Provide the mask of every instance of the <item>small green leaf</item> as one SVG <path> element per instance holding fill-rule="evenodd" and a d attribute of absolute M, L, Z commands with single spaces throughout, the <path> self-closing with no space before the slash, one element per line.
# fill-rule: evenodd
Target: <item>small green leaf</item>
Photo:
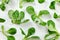
<path fill-rule="evenodd" d="M 4 3 L 3 2 L 0 6 L 0 7 L 3 12 L 6 8 Z"/>
<path fill-rule="evenodd" d="M 41 39 L 37 36 L 31 36 L 33 37 L 29 37 L 28 40 L 39 40 Z"/>
<path fill-rule="evenodd" d="M 56 31 L 55 24 L 52 20 L 50 20 L 46 23 L 48 24 L 48 29 L 51 31 Z"/>
<path fill-rule="evenodd" d="M 34 8 L 32 6 L 28 6 L 26 9 L 27 12 L 32 15 L 35 14 Z"/>
<path fill-rule="evenodd" d="M 27 2 L 34 2 L 34 0 L 24 0 Z"/>
<path fill-rule="evenodd" d="M 26 37 L 28 37 L 34 34 L 35 32 L 35 28 L 31 27 L 33 28 L 28 29 L 28 33 Z"/>
<path fill-rule="evenodd" d="M 42 10 L 40 11 L 38 16 L 47 15 L 49 15 L 50 14 L 48 10 Z"/>
<path fill-rule="evenodd" d="M 39 3 L 41 3 L 45 2 L 45 0 L 38 0 Z"/>
<path fill-rule="evenodd" d="M 52 1 L 49 7 L 51 9 L 55 9 L 55 1 Z"/>
<path fill-rule="evenodd" d="M 7 36 L 7 40 L 14 40 L 16 39 L 12 36 Z"/>
<path fill-rule="evenodd" d="M 15 12 L 13 10 L 9 10 L 8 14 L 9 18 L 13 19 L 12 14 Z"/>
<path fill-rule="evenodd" d="M 54 14 L 54 17 L 55 19 L 59 17 L 58 16 L 55 12 Z"/>
<path fill-rule="evenodd" d="M 34 22 L 37 17 L 36 15 L 32 15 L 31 17 Z"/>
<path fill-rule="evenodd" d="M 17 30 L 15 28 L 11 28 L 6 32 L 12 35 L 16 34 Z"/>
<path fill-rule="evenodd" d="M 46 26 L 46 22 L 40 22 L 39 24 L 43 26 Z"/>
<path fill-rule="evenodd" d="M 9 0 L 4 1 L 8 4 L 10 0 Z"/>
<path fill-rule="evenodd" d="M 5 22 L 5 19 L 0 18 L 0 23 L 3 22 L 1 23 Z"/>
<path fill-rule="evenodd" d="M 17 19 L 19 16 L 19 11 L 17 9 L 12 15 L 13 19 Z"/>
<path fill-rule="evenodd" d="M 24 31 L 20 28 L 22 34 L 25 35 L 26 35 Z"/>
<path fill-rule="evenodd" d="M 22 23 L 26 23 L 30 20 L 28 19 L 27 19 L 22 22 Z"/>
<path fill-rule="evenodd" d="M 18 17 L 19 20 L 23 19 L 25 15 L 23 11 L 22 10 L 19 14 L 19 19 Z"/>

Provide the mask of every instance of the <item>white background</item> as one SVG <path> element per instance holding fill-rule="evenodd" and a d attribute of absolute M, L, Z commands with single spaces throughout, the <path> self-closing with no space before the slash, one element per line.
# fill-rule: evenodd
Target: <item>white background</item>
<path fill-rule="evenodd" d="M 34 27 L 36 29 L 36 33 L 33 35 L 36 35 L 40 37 L 42 39 L 40 40 L 44 40 L 44 38 L 45 34 L 49 33 L 47 32 L 47 28 L 42 26 L 40 26 L 34 23 L 31 19 L 31 17 L 26 11 L 26 7 L 31 5 L 32 6 L 34 7 L 36 14 L 38 14 L 40 10 L 48 10 L 50 12 L 51 16 L 50 17 L 46 16 L 48 17 L 43 17 L 44 22 L 45 21 L 49 20 L 53 20 L 55 22 L 56 26 L 57 29 L 60 34 L 60 19 L 54 19 L 53 16 L 54 12 L 58 13 L 56 14 L 60 14 L 60 4 L 58 3 L 56 3 L 56 10 L 53 10 L 49 9 L 49 6 L 51 2 L 52 1 L 54 0 L 46 0 L 43 4 L 39 4 L 38 1 L 39 0 L 35 0 L 35 2 L 33 3 L 29 3 L 23 4 L 23 8 L 21 10 L 19 7 L 19 0 L 12 0 L 9 2 L 10 3 L 6 5 L 6 10 L 5 11 L 1 11 L 0 9 L 0 18 L 3 18 L 7 21 L 4 23 L 0 23 L 0 30 L 1 32 L 1 25 L 4 25 L 5 26 L 5 30 L 9 30 L 8 29 L 13 27 L 17 29 L 17 33 L 14 35 L 16 39 L 17 40 L 22 40 L 23 39 L 23 35 L 21 33 L 20 28 L 22 28 L 27 34 L 27 30 L 31 27 Z M 8 11 L 12 9 L 13 10 L 15 10 L 24 11 L 25 13 L 25 19 L 30 19 L 30 21 L 27 23 L 22 24 L 18 25 L 14 24 L 11 23 L 11 20 L 8 16 Z M 0 32 L 0 40 L 7 40 L 7 38 Z M 0 1 L 1 1 L 2 0 L 0 0 Z"/>

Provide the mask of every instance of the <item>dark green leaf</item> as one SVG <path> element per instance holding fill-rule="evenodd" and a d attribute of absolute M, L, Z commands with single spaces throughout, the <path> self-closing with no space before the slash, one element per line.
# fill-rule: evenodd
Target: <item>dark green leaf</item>
<path fill-rule="evenodd" d="M 24 31 L 20 28 L 22 34 L 25 35 L 26 35 Z"/>
<path fill-rule="evenodd" d="M 34 0 L 24 0 L 27 2 L 34 2 Z"/>
<path fill-rule="evenodd" d="M 5 22 L 5 19 L 0 18 L 0 22 Z"/>
<path fill-rule="evenodd" d="M 15 28 L 11 28 L 6 32 L 12 35 L 16 34 L 17 30 Z"/>
<path fill-rule="evenodd" d="M 55 19 L 59 17 L 58 16 L 55 12 L 54 14 L 54 17 Z"/>
<path fill-rule="evenodd" d="M 3 2 L 0 6 L 0 7 L 3 12 L 6 8 L 4 3 Z"/>
<path fill-rule="evenodd" d="M 28 37 L 34 34 L 35 32 L 35 28 L 31 27 L 33 28 L 28 29 L 28 33 L 26 37 Z"/>
<path fill-rule="evenodd" d="M 51 9 L 55 9 L 55 1 L 52 1 L 49 7 Z"/>
<path fill-rule="evenodd" d="M 14 40 L 16 39 L 12 36 L 7 36 L 7 40 Z"/>
<path fill-rule="evenodd" d="M 45 2 L 45 0 L 38 0 L 39 3 L 41 3 Z"/>

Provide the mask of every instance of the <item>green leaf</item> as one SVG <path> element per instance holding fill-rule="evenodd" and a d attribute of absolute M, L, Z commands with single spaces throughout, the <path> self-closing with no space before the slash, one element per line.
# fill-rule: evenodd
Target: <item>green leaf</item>
<path fill-rule="evenodd" d="M 60 0 L 55 0 L 55 2 L 60 2 Z"/>
<path fill-rule="evenodd" d="M 47 34 L 44 39 L 47 40 L 55 40 L 56 34 Z"/>
<path fill-rule="evenodd" d="M 27 2 L 34 2 L 34 0 L 24 0 Z"/>
<path fill-rule="evenodd" d="M 28 37 L 34 34 L 35 32 L 35 28 L 31 27 L 33 28 L 28 29 L 28 33 L 26 37 Z"/>
<path fill-rule="evenodd" d="M 49 15 L 50 14 L 48 10 L 42 10 L 40 11 L 38 16 L 47 15 Z"/>
<path fill-rule="evenodd" d="M 52 20 L 50 20 L 47 22 L 48 28 L 50 31 L 56 31 L 55 24 Z"/>
<path fill-rule="evenodd" d="M 32 6 L 28 6 L 26 9 L 26 10 L 29 14 L 34 15 L 35 13 L 35 11 L 33 7 Z"/>
<path fill-rule="evenodd" d="M 10 0 L 9 0 L 4 1 L 8 4 Z"/>
<path fill-rule="evenodd" d="M 24 31 L 20 28 L 22 34 L 25 35 L 26 35 Z"/>
<path fill-rule="evenodd" d="M 52 1 L 49 7 L 51 9 L 55 9 L 55 1 Z"/>
<path fill-rule="evenodd" d="M 46 26 L 46 22 L 40 22 L 39 24 L 43 26 Z"/>
<path fill-rule="evenodd" d="M 26 23 L 30 20 L 28 19 L 27 19 L 22 22 L 22 23 Z"/>
<path fill-rule="evenodd" d="M 21 20 L 12 20 L 10 21 L 14 24 L 21 24 Z"/>
<path fill-rule="evenodd" d="M 54 15 L 53 15 L 56 20 L 58 17 L 58 16 L 55 12 Z"/>
<path fill-rule="evenodd" d="M 0 18 L 0 23 L 6 22 L 5 21 L 5 19 Z"/>
<path fill-rule="evenodd" d="M 37 36 L 31 36 L 33 37 L 29 37 L 28 40 L 39 40 L 41 39 Z"/>
<path fill-rule="evenodd" d="M 25 15 L 23 11 L 22 10 L 19 14 L 19 19 L 18 17 L 19 20 L 23 19 Z"/>
<path fill-rule="evenodd" d="M 3 2 L 0 6 L 0 7 L 3 12 L 6 8 L 4 3 Z"/>
<path fill-rule="evenodd" d="M 16 39 L 12 36 L 7 36 L 7 40 L 14 40 Z"/>
<path fill-rule="evenodd" d="M 8 14 L 9 18 L 13 19 L 12 14 L 15 12 L 13 10 L 9 10 Z"/>
<path fill-rule="evenodd" d="M 45 2 L 45 0 L 38 0 L 39 3 L 41 3 Z"/>
<path fill-rule="evenodd" d="M 33 21 L 35 21 L 37 17 L 36 15 L 32 15 L 31 17 Z"/>
<path fill-rule="evenodd" d="M 15 28 L 11 28 L 6 32 L 12 35 L 16 34 L 17 30 Z"/>
<path fill-rule="evenodd" d="M 17 9 L 12 15 L 13 19 L 18 19 L 19 15 L 19 11 Z"/>

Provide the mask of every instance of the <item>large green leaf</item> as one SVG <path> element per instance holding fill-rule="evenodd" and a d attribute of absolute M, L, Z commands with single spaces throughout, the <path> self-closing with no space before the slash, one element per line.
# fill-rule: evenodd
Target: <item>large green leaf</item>
<path fill-rule="evenodd" d="M 50 20 L 46 23 L 48 24 L 48 29 L 51 31 L 56 31 L 55 24 L 52 20 Z"/>

